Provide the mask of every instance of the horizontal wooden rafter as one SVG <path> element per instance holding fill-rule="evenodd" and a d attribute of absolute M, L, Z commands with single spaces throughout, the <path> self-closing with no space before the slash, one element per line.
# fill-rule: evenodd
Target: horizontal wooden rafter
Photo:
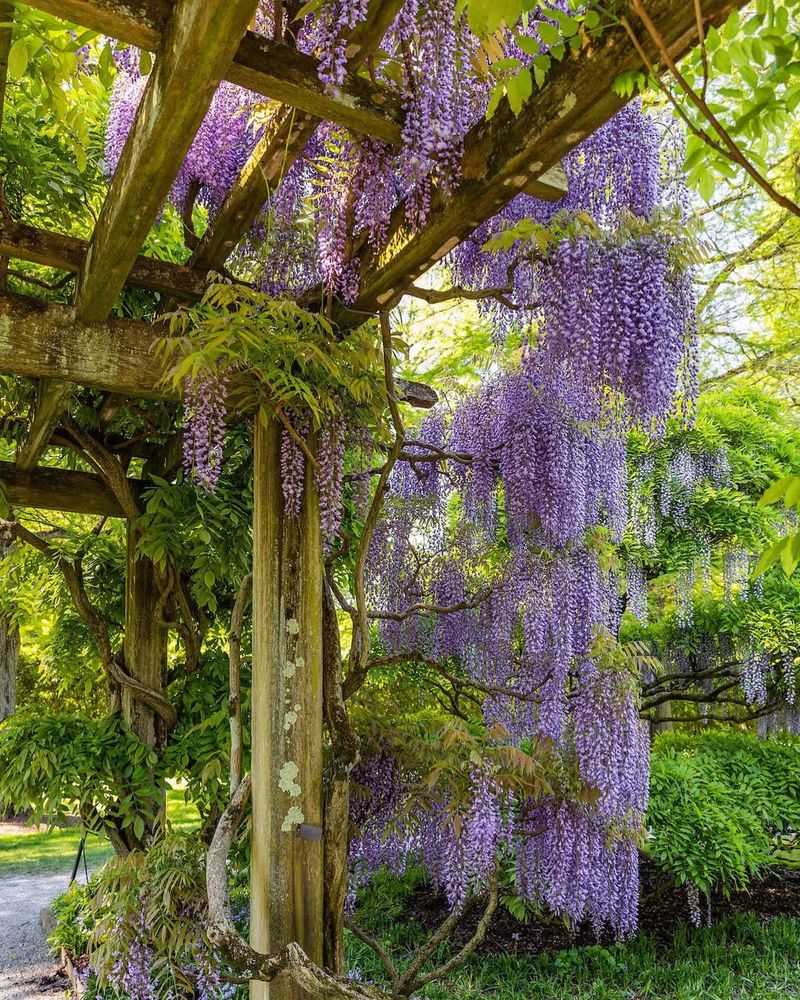
<path fill-rule="evenodd" d="M 178 400 L 178 394 L 170 382 L 165 381 L 166 372 L 165 363 L 155 348 L 168 333 L 168 328 L 140 321 L 112 318 L 100 323 L 87 323 L 77 320 L 74 307 L 13 295 L 0 295 L 0 373 L 35 379 L 52 379 L 65 381 L 127 397 Z M 435 391 L 420 383 L 397 380 L 401 400 L 417 408 L 429 409 L 438 400 Z"/>
<path fill-rule="evenodd" d="M 291 106 L 320 118 L 338 123 L 357 132 L 395 143 L 400 141 L 402 113 L 398 100 L 393 94 L 364 78 L 350 74 L 341 87 L 328 91 L 319 79 L 316 60 L 283 43 L 276 42 L 250 31 L 242 39 L 234 60 L 225 75 L 228 80 L 269 98 Z M 174 0 L 31 0 L 31 6 L 149 51 L 155 51 L 174 5 Z"/>
<path fill-rule="evenodd" d="M 38 467 L 29 471 L 20 470 L 14 463 L 0 462 L 0 489 L 8 503 L 15 506 L 101 516 L 124 517 L 124 512 L 111 491 L 100 476 L 80 471 L 72 471 L 48 467 Z M 136 496 L 143 490 L 143 484 L 136 480 L 130 480 Z"/>
<path fill-rule="evenodd" d="M 363 313 L 395 305 L 406 288 L 486 220 L 498 212 L 521 191 L 530 192 L 535 181 L 561 161 L 564 155 L 612 117 L 626 101 L 613 91 L 614 81 L 621 73 L 642 68 L 641 61 L 623 26 L 615 25 L 607 28 L 596 42 L 590 41 L 555 65 L 542 89 L 529 99 L 516 117 L 505 102 L 490 121 L 478 122 L 465 139 L 461 182 L 451 195 L 435 194 L 427 224 L 413 235 L 389 261 L 368 266 L 352 320 Z M 677 59 L 698 41 L 694 3 L 669 0 L 648 0 L 648 11 Z M 701 0 L 705 25 L 721 23 L 734 9 L 744 6 L 744 0 Z M 394 213 L 391 230 L 398 234 L 404 221 L 402 209 Z M 640 30 L 643 48 L 657 61 L 653 45 Z"/>
<path fill-rule="evenodd" d="M 75 273 L 80 271 L 89 245 L 88 241 L 63 234 L 49 232 L 19 223 L 10 224 L 0 217 L 0 254 L 65 271 Z M 156 291 L 183 299 L 193 300 L 202 297 L 208 274 L 198 266 L 191 267 L 160 260 L 138 254 L 127 278 L 128 284 Z"/>
<path fill-rule="evenodd" d="M 0 371 L 34 379 L 58 379 L 97 389 L 143 398 L 178 398 L 170 386 L 161 384 L 165 367 L 155 351 L 157 341 L 168 332 L 165 325 L 162 333 L 150 323 L 112 318 L 98 324 L 77 321 L 74 307 L 47 303 L 17 296 L 0 295 Z"/>

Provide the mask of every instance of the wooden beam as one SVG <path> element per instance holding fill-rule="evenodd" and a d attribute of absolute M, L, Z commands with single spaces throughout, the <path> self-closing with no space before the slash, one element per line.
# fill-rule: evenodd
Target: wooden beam
<path fill-rule="evenodd" d="M 179 396 L 170 382 L 164 382 L 167 367 L 155 348 L 168 334 L 168 328 L 141 321 L 111 318 L 102 323 L 83 323 L 76 318 L 74 307 L 20 296 L 0 294 L 0 373 L 35 379 L 54 379 L 134 398 L 150 398 L 178 400 Z M 437 403 L 437 394 L 429 387 L 413 381 L 397 380 L 401 400 L 416 408 L 428 409 Z"/>
<path fill-rule="evenodd" d="M 402 110 L 395 95 L 364 78 L 351 74 L 340 88 L 327 90 L 319 79 L 316 60 L 287 45 L 248 31 L 241 41 L 233 62 L 224 72 L 228 80 L 269 98 L 362 133 L 396 143 L 400 140 Z M 147 50 L 155 51 L 175 4 L 174 0 L 32 0 L 31 6 Z M 206 6 L 206 2 L 193 5 L 199 8 Z"/>
<path fill-rule="evenodd" d="M 596 42 L 586 41 L 580 50 L 555 63 L 543 88 L 529 100 L 516 118 L 505 102 L 490 121 L 481 121 L 467 135 L 462 163 L 462 180 L 450 197 L 436 192 L 426 226 L 414 233 L 388 262 L 375 263 L 368 269 L 350 323 L 360 314 L 393 306 L 402 296 L 405 289 L 487 219 L 496 214 L 520 191 L 528 191 L 571 150 L 617 112 L 626 102 L 612 90 L 616 77 L 625 71 L 642 69 L 641 62 L 623 27 L 611 25 Z M 694 6 L 691 2 L 676 3 L 672 0 L 648 0 L 648 11 L 677 58 L 684 54 L 698 41 Z M 744 6 L 744 0 L 702 0 L 705 25 L 720 24 L 734 9 Z M 398 235 L 404 223 L 402 211 L 395 212 L 390 230 Z M 652 44 L 636 22 L 644 49 L 658 61 Z"/>
<path fill-rule="evenodd" d="M 27 435 L 17 448 L 16 463 L 23 472 L 32 470 L 45 450 L 54 431 L 66 407 L 74 389 L 71 383 L 47 379 L 40 382 L 37 386 L 35 403 L 32 408 L 30 416 L 30 425 Z"/>
<path fill-rule="evenodd" d="M 69 272 L 78 273 L 82 267 L 89 245 L 88 241 L 63 234 L 49 232 L 19 223 L 9 223 L 0 216 L 0 254 Z M 135 258 L 126 283 L 183 299 L 193 300 L 202 296 L 208 274 L 198 267 L 191 267 L 140 255 Z"/>
<path fill-rule="evenodd" d="M 220 268 L 242 238 L 250 229 L 268 198 L 301 151 L 320 121 L 316 118 L 288 106 L 279 108 L 217 213 L 211 220 L 191 258 L 192 266 L 206 270 Z"/>
<path fill-rule="evenodd" d="M 83 321 L 106 319 L 135 262 L 140 249 L 166 197 L 219 84 L 258 5 L 258 0 L 205 0 L 201 5 L 191 0 L 178 0 L 161 38 L 159 52 L 96 225 L 80 275 L 76 299 L 76 314 Z"/>
<path fill-rule="evenodd" d="M 165 366 L 154 350 L 157 341 L 168 332 L 148 323 L 112 318 L 102 323 L 88 324 L 77 321 L 74 307 L 58 304 L 50 304 L 18 296 L 0 295 L 0 371 L 34 379 L 57 379 L 133 397 L 152 398 L 178 398 L 171 386 L 162 384 Z"/>
<path fill-rule="evenodd" d="M 20 470 L 14 463 L 0 462 L 0 487 L 8 502 L 16 506 L 65 512 L 123 518 L 124 513 L 116 499 L 101 477 L 90 473 L 46 467 L 38 467 L 30 471 Z M 144 484 L 138 481 L 132 481 L 137 494 L 144 488 Z"/>

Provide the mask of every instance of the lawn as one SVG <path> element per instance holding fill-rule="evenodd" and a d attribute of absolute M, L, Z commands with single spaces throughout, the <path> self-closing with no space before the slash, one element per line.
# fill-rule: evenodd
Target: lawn
<path fill-rule="evenodd" d="M 421 994 L 428 1000 L 793 1000 L 800 997 L 800 920 L 779 917 L 764 923 L 754 914 L 741 914 L 709 929 L 695 930 L 688 926 L 679 928 L 669 946 L 659 945 L 645 935 L 625 945 L 587 947 L 538 956 L 512 955 L 477 956 L 440 986 L 430 986 Z M 367 978 L 379 978 L 379 968 L 367 948 L 351 938 L 349 948 L 352 965 Z"/>
<path fill-rule="evenodd" d="M 0 876 L 50 872 L 69 869 L 76 855 L 81 835 L 80 829 L 74 827 L 20 835 L 13 834 L 0 836 Z M 187 829 L 197 824 L 198 816 L 194 806 L 185 802 L 183 790 L 171 787 L 167 794 L 167 814 L 172 825 L 178 829 Z M 86 844 L 87 862 L 90 872 L 97 869 L 113 852 L 107 840 L 90 834 Z"/>

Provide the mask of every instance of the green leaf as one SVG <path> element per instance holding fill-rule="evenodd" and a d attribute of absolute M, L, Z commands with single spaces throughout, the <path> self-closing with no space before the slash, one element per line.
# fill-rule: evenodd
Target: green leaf
<path fill-rule="evenodd" d="M 149 51 L 142 49 L 139 56 L 139 68 L 142 76 L 147 76 L 150 72 L 152 68 L 153 62 L 152 54 Z"/>
<path fill-rule="evenodd" d="M 780 479 L 769 487 L 758 501 L 758 505 L 768 505 L 774 503 L 783 497 L 790 485 L 794 482 L 797 477 L 792 476 L 788 476 Z"/>
<path fill-rule="evenodd" d="M 20 38 L 12 45 L 8 55 L 8 70 L 9 74 L 12 79 L 19 79 L 24 75 L 28 65 L 29 52 L 24 38 Z"/>
<path fill-rule="evenodd" d="M 732 61 L 730 55 L 726 49 L 719 48 L 713 55 L 712 62 L 715 69 L 724 74 L 730 73 L 732 68 Z"/>
<path fill-rule="evenodd" d="M 561 35 L 558 29 L 553 25 L 548 22 L 537 22 L 537 28 L 543 42 L 548 45 L 555 45 L 559 43 L 561 39 Z"/>

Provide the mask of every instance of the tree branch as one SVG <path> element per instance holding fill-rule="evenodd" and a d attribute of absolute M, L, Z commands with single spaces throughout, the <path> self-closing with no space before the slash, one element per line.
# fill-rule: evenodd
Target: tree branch
<path fill-rule="evenodd" d="M 242 579 L 233 607 L 229 637 L 229 695 L 228 699 L 230 738 L 230 793 L 232 798 L 242 780 L 243 742 L 241 700 L 241 681 L 240 677 L 241 645 L 244 613 L 249 600 L 252 587 L 252 573 Z"/>
<path fill-rule="evenodd" d="M 680 107 L 668 88 L 662 88 L 695 135 L 716 151 L 743 168 L 756 184 L 774 201 L 789 212 L 800 217 L 800 205 L 778 192 L 773 186 L 744 155 L 734 140 L 710 108 L 704 97 L 696 93 L 679 70 L 663 38 L 645 8 L 642 0 L 631 0 L 632 8 L 640 19 L 675 81 L 688 99 L 715 131 L 720 141 L 716 141 L 704 130 L 697 127 Z M 654 80 L 659 81 L 652 66 L 627 19 L 623 17 L 621 21 L 644 63 Z"/>

